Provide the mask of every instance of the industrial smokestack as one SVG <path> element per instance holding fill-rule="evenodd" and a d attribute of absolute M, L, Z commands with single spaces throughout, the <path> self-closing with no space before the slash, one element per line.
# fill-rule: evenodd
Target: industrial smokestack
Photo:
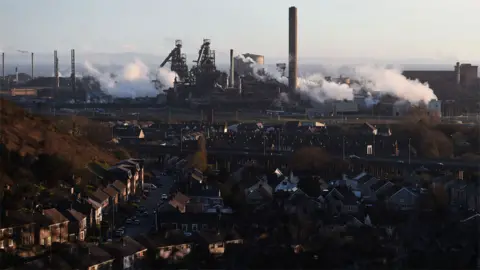
<path fill-rule="evenodd" d="M 232 48 L 230 51 L 230 65 L 229 82 L 229 87 L 233 88 L 234 86 L 234 53 Z"/>
<path fill-rule="evenodd" d="M 5 54 L 6 53 L 2 52 L 2 87 L 5 81 Z"/>
<path fill-rule="evenodd" d="M 456 77 L 456 84 L 459 85 L 461 84 L 461 69 L 460 64 L 461 63 L 457 62 L 455 67 Z"/>
<path fill-rule="evenodd" d="M 34 54 L 32 51 L 31 56 L 31 77 L 33 80 L 34 76 Z"/>
<path fill-rule="evenodd" d="M 59 74 L 58 59 L 57 52 L 55 49 L 54 54 L 54 69 L 55 83 L 54 87 L 57 91 L 59 87 Z"/>
<path fill-rule="evenodd" d="M 76 90 L 76 78 L 75 73 L 76 75 L 75 68 L 75 51 L 73 48 L 71 51 L 71 85 L 74 99 L 75 103 L 77 101 Z"/>
<path fill-rule="evenodd" d="M 295 91 L 297 86 L 297 8 L 293 6 L 289 8 L 289 64 L 288 68 L 289 84 L 289 88 L 291 92 Z"/>

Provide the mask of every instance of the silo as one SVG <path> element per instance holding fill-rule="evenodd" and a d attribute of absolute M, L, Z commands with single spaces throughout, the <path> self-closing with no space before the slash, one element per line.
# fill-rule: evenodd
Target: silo
<path fill-rule="evenodd" d="M 241 57 L 236 57 L 234 60 L 234 67 L 235 73 L 239 75 L 239 76 L 250 75 L 254 72 L 254 69 L 262 68 L 261 67 L 264 63 L 264 56 L 255 54 L 245 53 L 247 54 L 242 54 L 243 58 Z M 254 63 L 251 62 L 253 59 Z"/>
<path fill-rule="evenodd" d="M 264 56 L 262 55 L 253 54 L 249 53 L 247 53 L 242 55 L 246 58 L 250 58 L 254 61 L 255 61 L 256 64 L 260 65 L 264 65 Z"/>

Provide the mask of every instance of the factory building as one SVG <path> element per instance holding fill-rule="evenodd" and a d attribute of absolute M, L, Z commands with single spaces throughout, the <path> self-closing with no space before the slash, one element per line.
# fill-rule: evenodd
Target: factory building
<path fill-rule="evenodd" d="M 422 82 L 428 82 L 431 87 L 440 95 L 442 99 L 454 99 L 456 94 L 453 90 L 461 88 L 476 90 L 480 90 L 480 87 L 478 73 L 478 67 L 467 63 L 461 64 L 458 61 L 452 70 L 407 70 L 403 72 L 403 75 L 410 79 L 417 79 Z M 447 96 L 441 96 L 443 95 L 449 95 Z"/>
<path fill-rule="evenodd" d="M 310 117 L 330 116 L 334 116 L 346 114 L 354 114 L 359 112 L 359 107 L 357 103 L 353 101 L 327 101 L 323 103 L 315 104 L 315 108 L 306 109 L 306 114 Z"/>
<path fill-rule="evenodd" d="M 398 117 L 407 115 L 412 107 L 411 103 L 407 101 L 398 101 L 393 104 L 393 116 Z M 429 116 L 441 118 L 439 117 L 442 117 L 442 101 L 438 100 L 433 100 L 426 104 L 426 106 L 427 112 Z"/>

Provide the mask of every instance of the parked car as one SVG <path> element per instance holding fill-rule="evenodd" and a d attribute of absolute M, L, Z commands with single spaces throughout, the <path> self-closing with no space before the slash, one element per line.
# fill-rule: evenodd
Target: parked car
<path fill-rule="evenodd" d="M 140 224 L 140 220 L 136 219 L 134 221 L 133 219 L 133 224 L 138 225 Z"/>
<path fill-rule="evenodd" d="M 115 232 L 115 235 L 119 237 L 123 236 L 125 233 L 125 231 L 124 230 L 119 228 L 119 230 L 118 228 Z"/>
<path fill-rule="evenodd" d="M 132 219 L 128 218 L 125 220 L 126 225 L 127 224 L 132 224 L 133 223 Z"/>
<path fill-rule="evenodd" d="M 167 194 L 162 194 L 161 197 L 162 200 L 167 200 L 168 198 Z"/>

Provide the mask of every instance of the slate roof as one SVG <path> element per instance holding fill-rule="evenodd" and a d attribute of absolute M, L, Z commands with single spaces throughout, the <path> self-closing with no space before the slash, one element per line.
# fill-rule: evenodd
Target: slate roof
<path fill-rule="evenodd" d="M 106 194 L 110 197 L 114 197 L 118 195 L 118 191 L 114 188 L 110 186 L 109 186 L 105 188 L 104 187 L 103 192 Z"/>
<path fill-rule="evenodd" d="M 79 222 L 86 218 L 86 216 L 80 212 L 77 211 L 73 209 L 69 209 L 61 213 L 70 221 Z"/>
<path fill-rule="evenodd" d="M 115 188 L 120 191 L 122 191 L 126 189 L 127 187 L 124 183 L 118 180 L 117 180 L 111 185 Z"/>
<path fill-rule="evenodd" d="M 180 192 L 177 192 L 173 198 L 169 201 L 169 204 L 176 208 L 181 208 L 185 207 L 188 202 L 190 199 L 190 198 Z"/>
<path fill-rule="evenodd" d="M 138 252 L 146 249 L 146 247 L 145 247 L 130 237 L 126 236 L 124 237 L 118 241 L 111 242 L 102 246 L 105 250 L 109 251 L 112 255 L 120 257 L 124 257 L 132 255 Z"/>
<path fill-rule="evenodd" d="M 96 201 L 99 202 L 103 202 L 109 199 L 109 196 L 100 189 L 98 189 L 93 193 L 92 193 L 90 197 Z"/>
<path fill-rule="evenodd" d="M 61 214 L 58 210 L 54 208 L 49 208 L 51 209 L 45 209 L 43 210 L 43 214 L 55 224 L 60 223 L 67 222 L 68 220 L 66 217 Z"/>

